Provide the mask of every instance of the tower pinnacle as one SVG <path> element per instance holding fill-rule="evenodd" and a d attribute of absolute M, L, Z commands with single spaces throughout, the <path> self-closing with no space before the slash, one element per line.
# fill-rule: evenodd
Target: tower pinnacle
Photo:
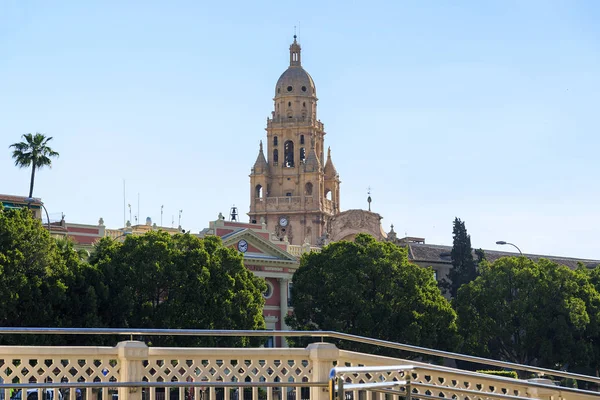
<path fill-rule="evenodd" d="M 295 33 L 294 36 L 294 40 L 293 42 L 290 46 L 290 66 L 301 66 L 301 48 L 300 44 L 296 41 L 297 37 Z"/>

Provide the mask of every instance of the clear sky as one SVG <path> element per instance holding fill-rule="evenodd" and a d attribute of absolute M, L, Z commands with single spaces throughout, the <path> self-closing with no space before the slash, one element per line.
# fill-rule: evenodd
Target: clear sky
<path fill-rule="evenodd" d="M 38 172 L 34 195 L 42 198 L 53 218 L 63 213 L 69 222 L 96 223 L 101 216 L 110 228 L 123 227 L 123 179 L 126 183 L 126 198 L 136 216 L 139 192 L 141 221 L 148 216 L 160 223 L 160 205 L 164 205 L 163 226 L 178 225 L 178 210 L 182 209 L 182 227 L 197 232 L 234 204 L 245 214 L 249 206 L 249 175 L 271 110 L 275 83 L 289 63 L 288 49 L 295 25 L 299 24 L 303 66 L 314 78 L 319 99 L 318 114 L 327 131 L 326 141 L 342 181 L 341 209 L 366 208 L 367 187 L 372 187 L 373 210 L 381 214 L 386 232 L 392 222 L 399 235 L 426 237 L 427 243 L 451 244 L 453 217 L 464 219 L 474 246 L 497 250 L 496 240 L 515 242 L 524 252 L 600 259 L 599 161 L 600 47 L 600 2 L 567 0 L 431 1 L 108 1 L 0 0 L 0 193 L 27 195 L 30 171 L 14 168 L 8 147 L 24 133 L 38 131 L 54 137 L 53 148 L 61 153 L 53 168 Z"/>

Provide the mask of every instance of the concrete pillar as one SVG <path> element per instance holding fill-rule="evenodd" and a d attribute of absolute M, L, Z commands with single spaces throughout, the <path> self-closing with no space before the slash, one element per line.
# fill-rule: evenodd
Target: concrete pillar
<path fill-rule="evenodd" d="M 280 287 L 280 330 L 287 330 L 288 328 L 285 322 L 285 318 L 288 313 L 288 286 L 289 280 L 281 278 L 278 279 Z M 284 337 L 281 337 L 281 347 L 288 347 L 287 343 Z"/>
<path fill-rule="evenodd" d="M 145 343 L 137 341 L 124 341 L 117 344 L 118 355 L 120 366 L 120 373 L 119 382 L 141 382 L 144 370 L 143 363 L 148 357 L 148 347 Z M 138 387 L 133 387 L 129 388 L 118 388 L 119 400 L 142 400 L 142 390 Z"/>
<path fill-rule="evenodd" d="M 334 344 L 321 342 L 319 343 L 312 343 L 306 348 L 309 352 L 309 358 L 312 363 L 312 371 L 311 382 L 324 382 L 328 381 L 329 373 L 333 366 L 333 362 L 337 360 L 339 356 L 339 349 Z M 328 400 L 329 396 L 328 389 L 320 387 L 310 387 L 311 394 L 310 399 L 313 400 Z"/>
<path fill-rule="evenodd" d="M 538 387 L 528 386 L 526 396 L 543 400 L 555 400 L 560 398 L 560 391 L 553 388 L 557 388 L 554 384 L 552 380 L 543 378 L 534 378 L 532 379 L 528 379 L 528 382 L 536 383 L 540 384 L 549 385 L 547 388 L 543 387 Z"/>

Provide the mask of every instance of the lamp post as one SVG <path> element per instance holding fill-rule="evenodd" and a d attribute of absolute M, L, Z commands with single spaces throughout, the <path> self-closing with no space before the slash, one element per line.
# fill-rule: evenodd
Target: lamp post
<path fill-rule="evenodd" d="M 521 257 L 523 254 L 519 247 L 512 243 L 511 243 L 504 241 L 497 241 L 496 244 L 499 245 L 509 245 L 515 247 L 519 252 Z"/>
<path fill-rule="evenodd" d="M 120 235 L 114 238 L 114 240 L 116 240 L 122 237 L 125 237 L 132 234 L 132 232 L 126 232 L 128 231 L 124 232 Z"/>
<path fill-rule="evenodd" d="M 47 218 L 48 232 L 51 233 L 51 228 L 48 211 L 44 205 L 44 203 L 40 201 L 39 203 L 44 210 Z M 34 198 L 28 197 L 30 198 L 26 198 L 26 200 L 28 204 L 28 208 L 30 208 L 31 204 L 36 200 Z"/>

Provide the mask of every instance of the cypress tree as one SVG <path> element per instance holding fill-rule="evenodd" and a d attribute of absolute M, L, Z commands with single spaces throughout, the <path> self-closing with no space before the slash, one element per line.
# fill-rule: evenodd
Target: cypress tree
<path fill-rule="evenodd" d="M 445 281 L 443 286 L 450 295 L 455 298 L 458 290 L 462 285 L 470 282 L 478 276 L 477 267 L 478 263 L 474 260 L 470 237 L 467 232 L 464 221 L 456 217 L 453 224 L 453 247 L 451 252 L 452 268 L 448 274 L 449 281 Z M 477 251 L 478 258 L 480 262 L 484 257 L 482 249 Z"/>

